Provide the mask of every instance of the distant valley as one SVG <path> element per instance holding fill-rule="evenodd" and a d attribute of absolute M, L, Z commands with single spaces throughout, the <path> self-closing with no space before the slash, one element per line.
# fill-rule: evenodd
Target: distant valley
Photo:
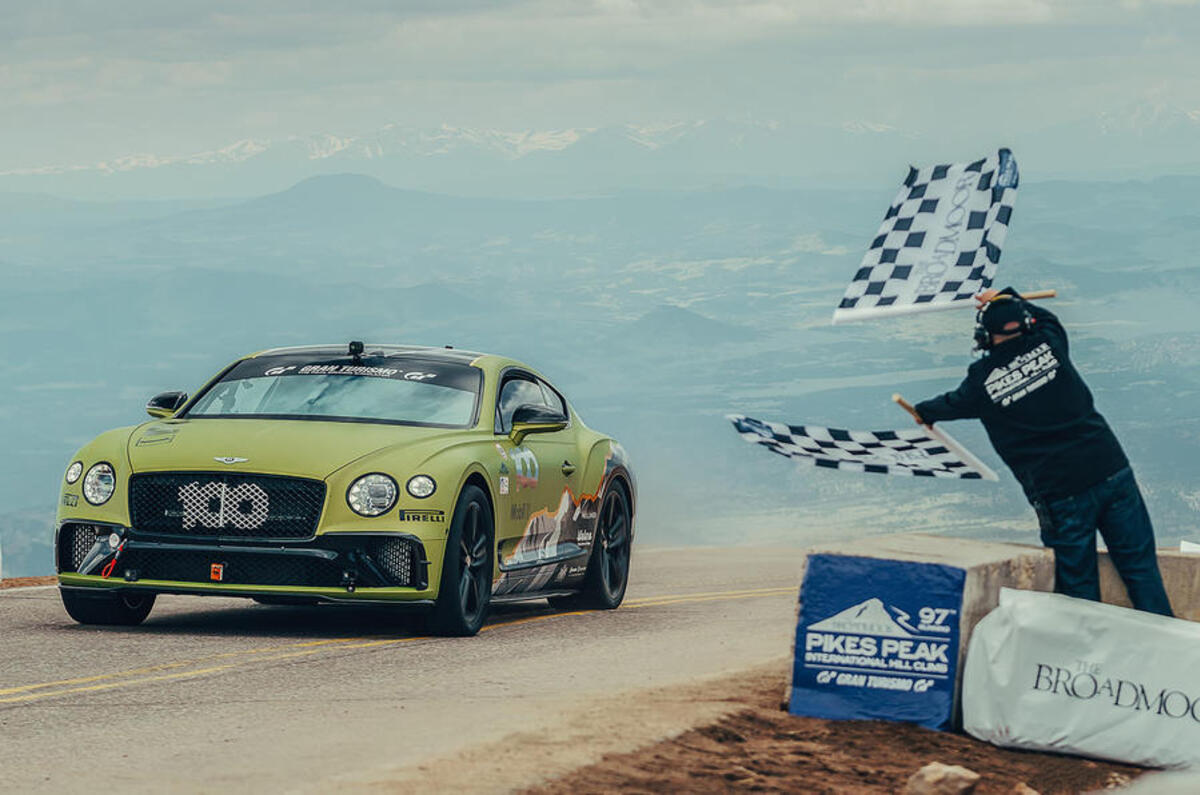
<path fill-rule="evenodd" d="M 73 450 L 105 428 L 141 422 L 146 397 L 167 389 L 193 390 L 223 364 L 247 351 L 280 345 L 355 339 L 457 346 L 512 354 L 541 368 L 569 395 L 588 424 L 622 437 L 637 466 L 643 498 L 639 530 L 642 544 L 805 543 L 826 538 L 917 529 L 1037 543 L 1032 514 L 973 422 L 950 426 L 957 437 L 1002 472 L 1001 484 L 926 482 L 801 469 L 741 443 L 723 418 L 730 411 L 784 421 L 867 428 L 898 427 L 909 420 L 887 400 L 894 390 L 917 399 L 954 386 L 969 362 L 971 312 L 948 312 L 868 325 L 829 327 L 830 314 L 895 188 L 889 181 L 873 189 L 741 188 L 622 192 L 571 199 L 466 198 L 393 188 L 371 176 L 345 174 L 316 177 L 254 199 L 78 201 L 28 193 L 0 193 L 0 269 L 5 285 L 0 323 L 0 428 L 10 451 L 0 462 L 0 529 L 5 577 L 48 572 L 50 531 L 60 478 Z M 1196 315 L 1199 177 L 1174 177 L 1141 182 L 1028 182 L 1023 185 L 1001 267 L 1001 281 L 1025 288 L 1058 287 L 1063 297 L 1052 304 L 1073 333 L 1075 357 L 1135 462 L 1163 543 L 1200 534 L 1200 419 L 1193 407 L 1200 392 L 1200 316 Z"/>

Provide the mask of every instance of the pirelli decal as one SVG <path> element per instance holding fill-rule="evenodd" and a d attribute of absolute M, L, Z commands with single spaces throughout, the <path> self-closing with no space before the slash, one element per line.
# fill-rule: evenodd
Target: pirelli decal
<path fill-rule="evenodd" d="M 415 509 L 401 509 L 398 513 L 398 520 L 408 522 L 424 522 L 443 523 L 445 520 L 445 512 L 441 510 Z"/>

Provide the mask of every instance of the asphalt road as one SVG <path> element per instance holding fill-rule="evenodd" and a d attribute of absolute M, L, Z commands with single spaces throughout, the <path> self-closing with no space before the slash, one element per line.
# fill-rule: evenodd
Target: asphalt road
<path fill-rule="evenodd" d="M 499 608 L 477 638 L 451 639 L 423 637 L 414 621 L 386 610 L 321 607 L 266 607 L 245 600 L 204 597 L 161 597 L 148 621 L 137 629 L 77 626 L 63 611 L 55 587 L 0 591 L 0 788 L 9 791 L 320 791 L 349 782 L 386 779 L 385 770 L 487 747 L 553 721 L 563 710 L 642 690 L 676 685 L 757 666 L 788 653 L 801 552 L 775 549 L 661 549 L 636 551 L 629 593 L 621 610 L 555 614 L 543 602 Z M 512 754 L 520 756 L 520 741 L 513 739 Z"/>

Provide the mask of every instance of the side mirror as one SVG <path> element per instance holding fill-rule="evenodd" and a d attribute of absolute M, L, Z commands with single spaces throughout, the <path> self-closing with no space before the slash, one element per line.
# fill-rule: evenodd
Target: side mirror
<path fill-rule="evenodd" d="M 170 391 L 161 393 L 151 398 L 146 405 L 145 410 L 150 416 L 158 418 L 168 418 L 173 416 L 177 410 L 185 404 L 188 398 L 187 393 L 179 391 Z"/>
<path fill-rule="evenodd" d="M 569 420 L 565 415 L 554 409 L 542 405 L 526 404 L 515 409 L 512 418 L 512 425 L 510 437 L 514 445 L 520 445 L 527 435 L 533 433 L 545 433 L 559 431 L 567 427 Z"/>

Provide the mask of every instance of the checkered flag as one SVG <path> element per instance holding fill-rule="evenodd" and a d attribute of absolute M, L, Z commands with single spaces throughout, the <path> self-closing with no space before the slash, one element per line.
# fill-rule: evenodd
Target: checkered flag
<path fill-rule="evenodd" d="M 1016 162 L 1009 149 L 1000 149 L 996 155 L 967 164 L 940 165 L 910 170 L 832 319 L 834 323 L 867 318 L 971 305 L 972 296 L 992 285 L 1016 196 L 1019 178 Z"/>
<path fill-rule="evenodd" d="M 945 478 L 998 480 L 996 473 L 976 458 L 939 428 L 922 427 L 891 431 L 852 431 L 814 426 L 792 426 L 761 421 L 741 415 L 728 415 L 734 427 L 747 442 L 760 445 L 784 457 L 806 460 L 819 467 L 883 474 Z"/>

